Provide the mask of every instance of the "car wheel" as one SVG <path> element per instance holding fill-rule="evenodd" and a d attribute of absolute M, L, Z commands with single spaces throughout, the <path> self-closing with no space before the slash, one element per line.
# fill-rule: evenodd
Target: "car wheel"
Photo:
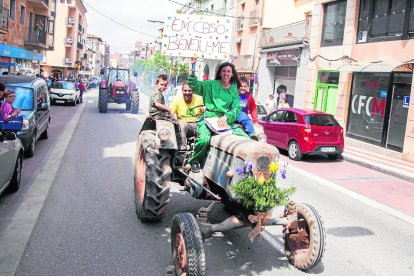
<path fill-rule="evenodd" d="M 12 178 L 10 184 L 7 189 L 7 191 L 13 193 L 19 190 L 21 181 L 21 176 L 22 164 L 23 158 L 21 154 L 19 154 L 17 159 L 16 162 Z"/>
<path fill-rule="evenodd" d="M 72 106 L 76 106 L 76 101 L 77 103 L 76 99 L 76 97 L 73 102 L 71 104 Z"/>
<path fill-rule="evenodd" d="M 41 133 L 40 139 L 48 139 L 48 132 L 49 122 L 46 127 L 46 128 L 42 134 Z"/>
<path fill-rule="evenodd" d="M 328 157 L 330 160 L 334 160 L 338 159 L 341 155 L 342 154 L 332 154 L 328 155 Z"/>
<path fill-rule="evenodd" d="M 36 142 L 36 132 L 33 132 L 29 146 L 25 154 L 26 154 L 27 157 L 32 157 L 34 154 Z"/>
<path fill-rule="evenodd" d="M 302 154 L 298 144 L 296 141 L 291 141 L 289 144 L 288 152 L 289 158 L 297 161 L 301 159 L 302 158 Z"/>

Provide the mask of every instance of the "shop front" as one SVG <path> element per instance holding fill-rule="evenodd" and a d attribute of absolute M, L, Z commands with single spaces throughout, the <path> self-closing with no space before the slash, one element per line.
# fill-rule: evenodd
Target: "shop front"
<path fill-rule="evenodd" d="M 6 72 L 10 74 L 11 73 L 17 73 L 25 75 L 34 75 L 40 72 L 39 62 L 43 60 L 43 54 L 30 51 L 12 46 L 4 44 L 0 44 L 0 71 L 2 74 Z"/>
<path fill-rule="evenodd" d="M 349 104 L 347 127 L 347 136 L 396 151 L 402 152 L 404 147 L 404 143 L 407 124 L 413 73 L 412 72 L 353 72 L 352 86 Z"/>

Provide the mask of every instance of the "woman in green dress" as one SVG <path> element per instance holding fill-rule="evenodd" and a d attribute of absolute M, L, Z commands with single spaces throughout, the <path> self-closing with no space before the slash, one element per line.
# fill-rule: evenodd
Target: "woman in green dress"
<path fill-rule="evenodd" d="M 223 127 L 226 123 L 233 128 L 233 134 L 239 135 L 248 138 L 248 135 L 241 129 L 237 127 L 234 128 L 234 124 L 240 113 L 240 106 L 238 88 L 240 85 L 234 65 L 228 62 L 224 62 L 219 67 L 216 73 L 215 80 L 198 81 L 196 76 L 193 75 L 188 77 L 188 85 L 192 88 L 194 93 L 203 97 L 204 104 L 206 109 L 204 116 L 206 118 L 217 117 L 219 127 Z M 194 148 L 194 152 L 188 162 L 191 166 L 191 170 L 194 172 L 199 172 L 200 166 L 204 166 L 207 151 L 212 133 L 208 128 L 204 120 L 198 121 L 197 130 L 198 136 Z"/>

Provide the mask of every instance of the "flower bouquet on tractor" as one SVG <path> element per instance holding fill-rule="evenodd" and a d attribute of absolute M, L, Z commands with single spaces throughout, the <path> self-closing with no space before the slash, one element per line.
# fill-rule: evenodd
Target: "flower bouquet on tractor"
<path fill-rule="evenodd" d="M 307 270 L 320 263 L 325 247 L 325 231 L 323 223 L 317 211 L 310 205 L 291 201 L 289 197 L 294 192 L 294 188 L 280 188 L 276 176 L 286 177 L 285 167 L 279 163 L 279 152 L 275 147 L 266 143 L 227 133 L 211 136 L 206 161 L 199 173 L 194 173 L 190 170 L 185 169 L 186 160 L 190 159 L 195 137 L 188 137 L 187 149 L 182 149 L 177 138 L 179 132 L 172 122 L 147 118 L 138 137 L 134 173 L 135 206 L 138 217 L 141 221 L 154 221 L 162 218 L 168 205 L 170 184 L 174 182 L 186 187 L 195 198 L 211 200 L 208 207 L 200 208 L 196 215 L 189 213 L 181 213 L 174 216 L 171 223 L 171 246 L 176 275 L 205 275 L 206 265 L 203 241 L 211 237 L 214 232 L 222 232 L 241 227 L 252 227 L 248 238 L 253 241 L 258 238 L 265 227 L 282 226 L 285 251 L 290 262 L 299 270 Z M 223 204 L 229 214 L 228 218 L 220 223 L 214 224 L 209 222 L 209 213 L 215 204 Z M 277 217 L 272 216 L 272 209 L 278 205 L 285 206 L 283 213 Z"/>

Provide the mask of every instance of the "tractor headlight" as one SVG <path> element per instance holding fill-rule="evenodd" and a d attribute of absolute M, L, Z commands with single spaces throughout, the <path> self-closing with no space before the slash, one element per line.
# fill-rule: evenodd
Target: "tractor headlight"
<path fill-rule="evenodd" d="M 161 129 L 160 129 L 158 133 L 158 137 L 159 137 L 161 141 L 165 141 L 169 139 L 171 135 L 171 134 L 170 130 L 169 130 L 165 128 Z"/>
<path fill-rule="evenodd" d="M 258 139 L 258 141 L 266 143 L 267 141 L 267 136 L 263 133 L 257 135 Z"/>

